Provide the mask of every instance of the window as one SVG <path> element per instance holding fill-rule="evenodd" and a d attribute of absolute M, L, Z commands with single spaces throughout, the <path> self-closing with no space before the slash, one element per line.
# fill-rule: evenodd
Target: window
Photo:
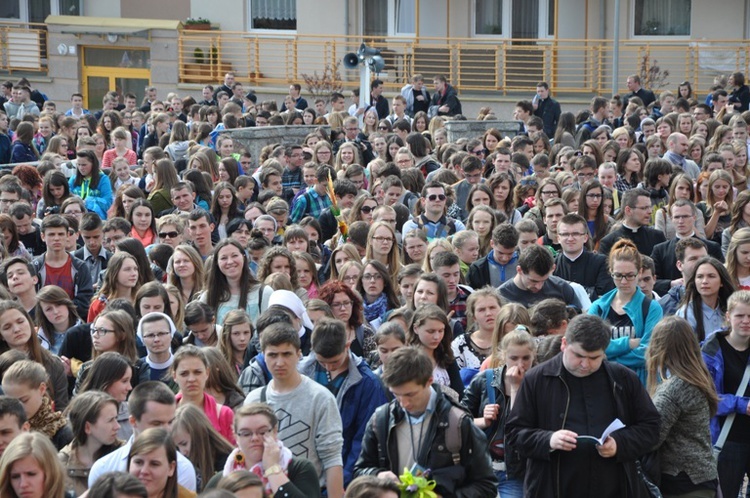
<path fill-rule="evenodd" d="M 6 0 L 0 4 L 0 18 L 5 19 L 20 19 L 21 12 L 20 11 L 20 0 Z"/>
<path fill-rule="evenodd" d="M 383 37 L 388 35 L 388 5 L 386 1 L 382 0 L 363 0 L 363 26 L 362 33 L 366 36 L 370 36 Z"/>
<path fill-rule="evenodd" d="M 295 31 L 297 28 L 297 19 L 296 0 L 250 0 L 250 29 L 275 30 L 280 30 Z"/>
<path fill-rule="evenodd" d="M 503 35 L 503 0 L 476 0 L 475 19 L 475 34 L 480 35 Z"/>
<path fill-rule="evenodd" d="M 80 0 L 59 0 L 59 15 L 72 15 L 79 16 L 81 15 Z"/>
<path fill-rule="evenodd" d="M 396 0 L 395 5 L 395 12 L 396 16 L 395 21 L 395 28 L 396 34 L 412 34 L 416 33 L 416 11 L 415 0 Z"/>
<path fill-rule="evenodd" d="M 634 0 L 634 36 L 689 36 L 691 31 L 691 0 Z"/>
<path fill-rule="evenodd" d="M 0 19 L 12 19 L 24 22 L 43 23 L 49 14 L 56 15 L 80 15 L 81 11 L 81 0 L 2 0 L 0 3 Z"/>

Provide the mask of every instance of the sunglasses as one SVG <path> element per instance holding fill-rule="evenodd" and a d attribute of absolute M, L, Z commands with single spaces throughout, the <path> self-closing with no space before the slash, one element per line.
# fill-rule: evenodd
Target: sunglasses
<path fill-rule="evenodd" d="M 371 212 L 375 209 L 376 209 L 375 207 L 367 206 L 362 206 L 361 208 L 361 212 L 366 213 L 366 214 Z"/>
<path fill-rule="evenodd" d="M 381 130 L 388 130 L 388 127 L 386 126 L 378 126 L 378 129 Z"/>
<path fill-rule="evenodd" d="M 446 200 L 446 195 L 444 194 L 432 194 L 428 196 L 427 197 L 428 200 L 433 202 L 437 200 L 442 201 Z"/>
<path fill-rule="evenodd" d="M 169 232 L 162 232 L 158 233 L 158 237 L 161 239 L 171 238 L 175 238 L 180 234 L 176 231 L 171 231 Z"/>

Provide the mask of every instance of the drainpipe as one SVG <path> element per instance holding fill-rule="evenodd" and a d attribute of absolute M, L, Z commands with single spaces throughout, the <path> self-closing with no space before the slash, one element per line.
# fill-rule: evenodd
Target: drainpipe
<path fill-rule="evenodd" d="M 614 9 L 614 25 L 613 48 L 613 61 L 612 84 L 612 95 L 616 94 L 618 89 L 619 73 L 619 55 L 620 33 L 620 0 L 615 0 Z"/>

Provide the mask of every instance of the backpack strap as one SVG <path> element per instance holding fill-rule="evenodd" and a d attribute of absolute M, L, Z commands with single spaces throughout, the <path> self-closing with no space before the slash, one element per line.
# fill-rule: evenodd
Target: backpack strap
<path fill-rule="evenodd" d="M 261 283 L 259 288 L 258 295 L 258 315 L 262 314 L 261 313 L 262 300 L 263 298 L 264 284 Z"/>
<path fill-rule="evenodd" d="M 266 403 L 267 398 L 266 396 L 267 386 L 263 386 L 265 387 L 262 387 L 260 395 L 260 402 L 262 403 Z"/>
<path fill-rule="evenodd" d="M 461 461 L 461 453 L 462 442 L 461 423 L 463 418 L 467 415 L 465 411 L 455 406 L 451 406 L 448 415 L 448 426 L 445 431 L 445 439 L 446 449 L 451 453 L 451 457 L 454 465 L 460 465 Z"/>
<path fill-rule="evenodd" d="M 378 448 L 378 466 L 381 468 L 388 469 L 387 462 L 387 449 L 388 427 L 388 405 L 384 405 L 386 408 L 376 411 L 376 417 L 375 415 L 374 427 Z"/>
<path fill-rule="evenodd" d="M 642 306 L 642 312 L 644 328 L 650 311 L 650 305 L 652 301 L 652 299 L 647 296 L 643 299 Z"/>

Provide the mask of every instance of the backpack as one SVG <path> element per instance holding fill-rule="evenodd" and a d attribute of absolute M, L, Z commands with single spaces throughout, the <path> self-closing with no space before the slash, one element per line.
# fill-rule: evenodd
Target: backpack
<path fill-rule="evenodd" d="M 435 236 L 431 239 L 438 238 L 443 238 L 452 235 L 456 232 L 456 227 L 454 219 L 446 216 L 447 223 L 445 224 L 439 223 L 435 232 Z M 425 228 L 426 222 L 423 215 L 419 215 L 415 220 L 418 228 L 422 230 L 427 234 L 428 232 Z M 445 235 L 440 235 L 445 231 Z"/>
<path fill-rule="evenodd" d="M 450 401 L 451 405 L 448 414 L 448 426 L 444 429 L 446 450 L 451 453 L 451 457 L 454 465 L 460 465 L 461 459 L 462 436 L 460 427 L 463 418 L 469 416 L 467 412 Z M 386 445 L 388 436 L 389 414 L 389 405 L 384 405 L 384 408 L 376 411 L 373 427 L 377 439 L 378 449 L 378 465 L 382 468 L 388 468 L 386 457 L 387 457 Z M 438 394 L 442 393 L 438 387 Z"/>

